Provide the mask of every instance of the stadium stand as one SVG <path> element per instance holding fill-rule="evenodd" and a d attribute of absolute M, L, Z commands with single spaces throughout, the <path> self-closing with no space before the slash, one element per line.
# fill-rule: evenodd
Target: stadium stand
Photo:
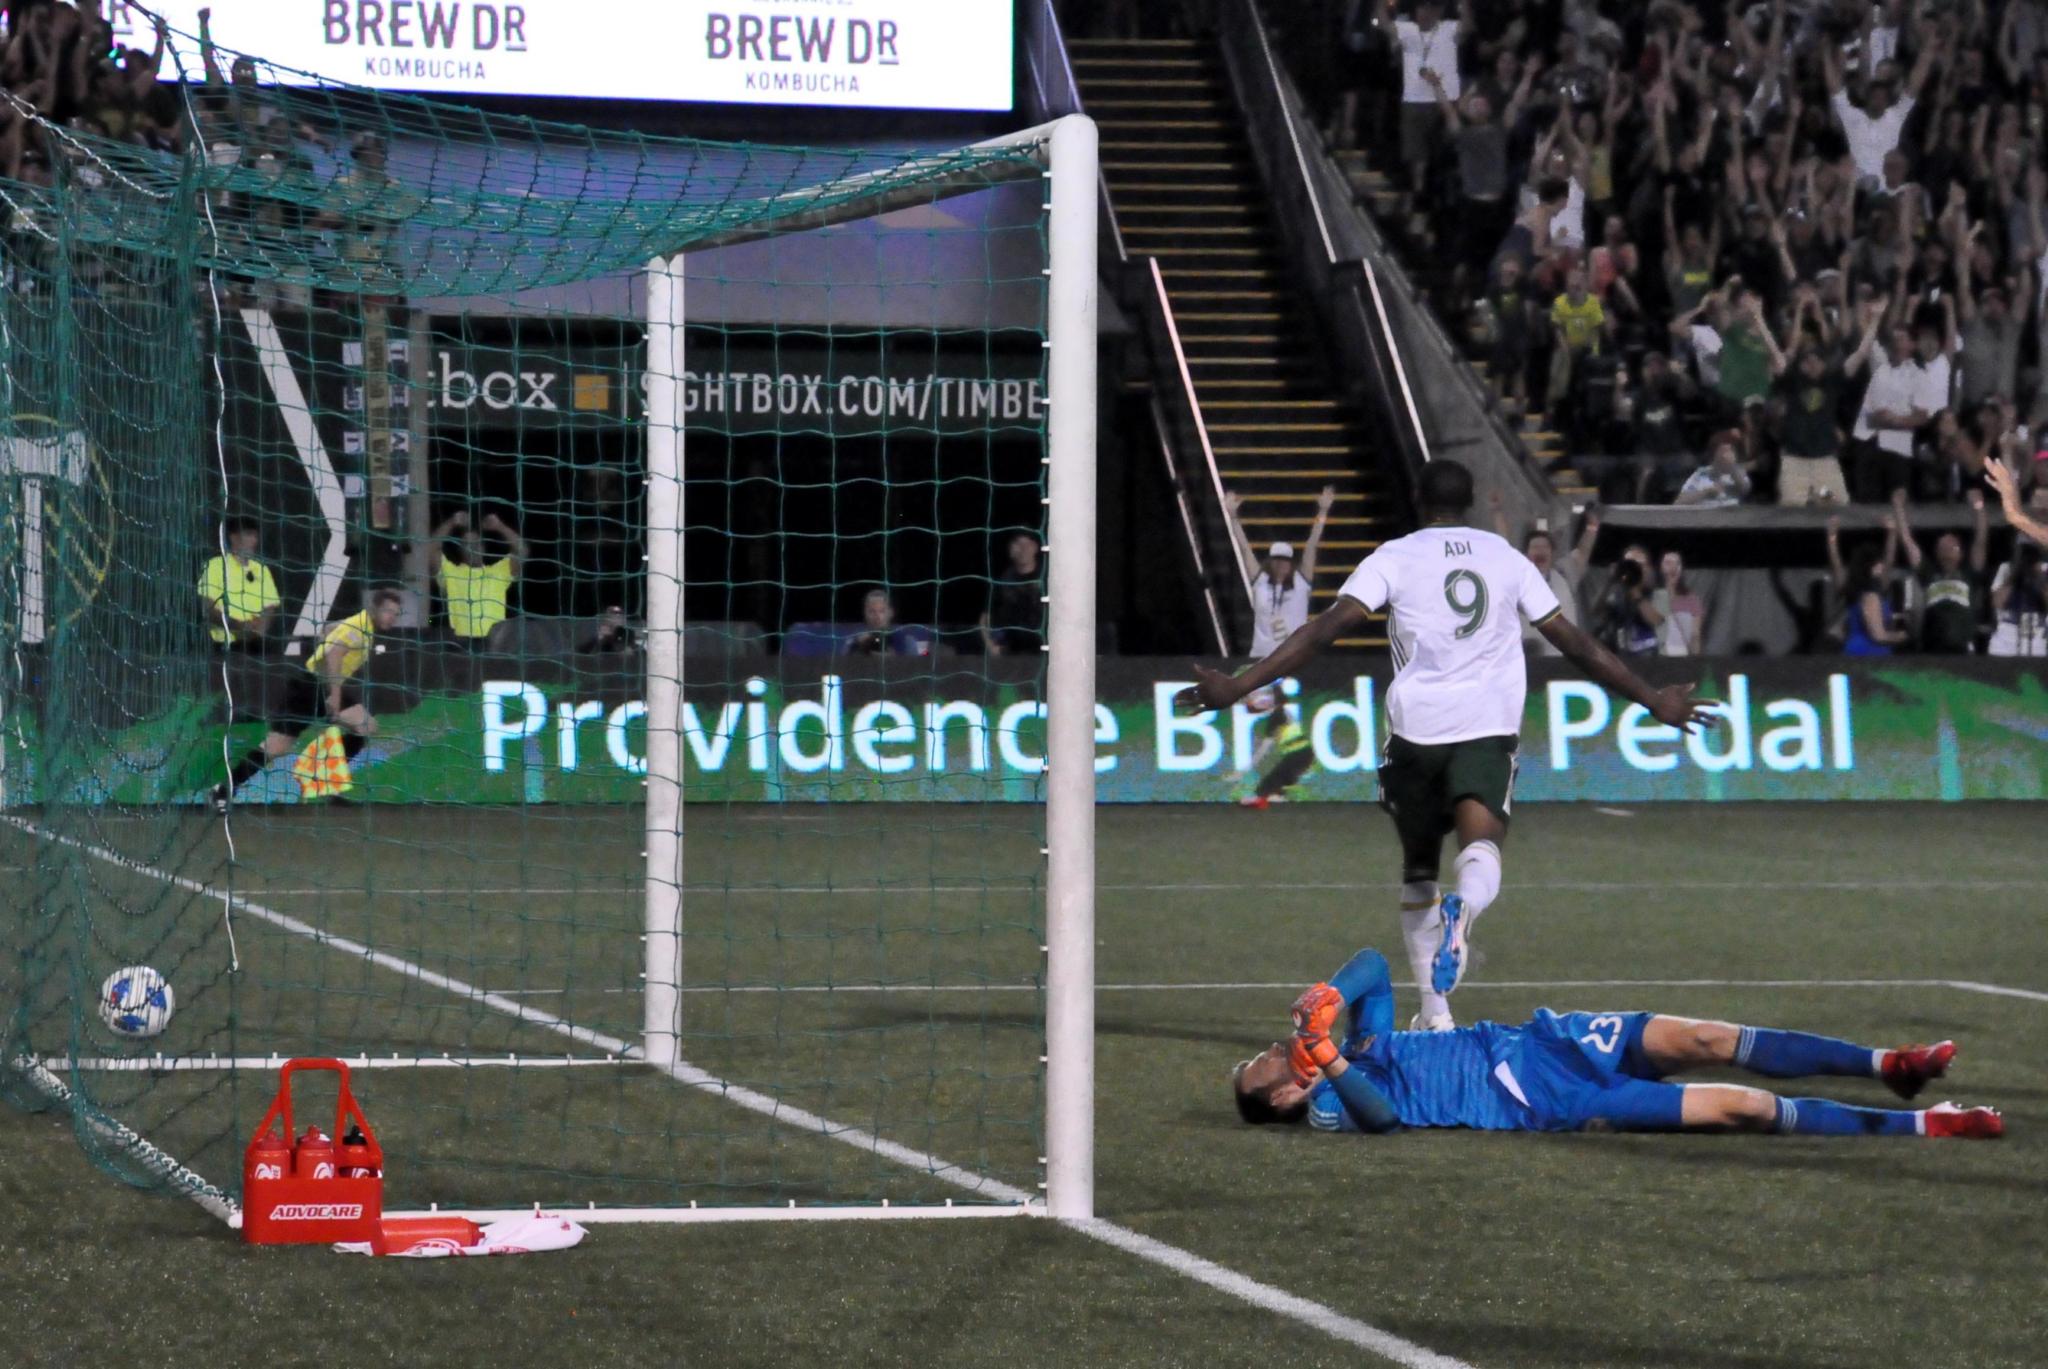
<path fill-rule="evenodd" d="M 2048 22 L 2027 2 L 1938 7 L 1820 3 L 1720 7 L 1473 0 L 1424 15 L 1361 4 L 1275 9 L 1294 67 L 1369 204 L 1448 323 L 1461 329 L 1500 403 L 1565 497 L 1670 502 L 1721 436 L 1733 440 L 1758 502 L 1884 501 L 1900 485 L 1919 503 L 1959 503 L 1982 486 L 1982 461 L 1996 456 L 2020 473 L 2031 501 L 2048 499 L 2031 457 L 2041 413 L 2035 296 L 2044 239 L 2039 148 Z M 1797 412 L 1820 403 L 1840 422 L 1845 482 L 1784 464 L 1786 445 L 1805 452 Z M 1911 423 L 1876 429 L 1858 419 L 1870 375 L 1893 362 L 1921 387 Z M 1433 107 L 1403 100 L 1402 47 L 1423 17 L 1439 24 Z M 1403 130 L 1426 146 L 1419 181 L 1396 149 Z M 1812 384 L 1783 378 L 1807 349 L 1818 355 Z M 1866 326 L 1878 330 L 1876 345 L 1857 356 Z"/>
<path fill-rule="evenodd" d="M 1158 259 L 1199 403 L 1224 483 L 1243 498 L 1245 531 L 1262 553 L 1271 542 L 1300 542 L 1315 519 L 1317 494 L 1328 484 L 1338 489 L 1311 604 L 1326 608 L 1355 563 L 1398 528 L 1397 494 L 1372 452 L 1361 415 L 1338 394 L 1315 326 L 1294 287 L 1214 38 L 1076 39 L 1071 46 L 1084 102 L 1103 130 L 1103 170 L 1129 251 Z"/>

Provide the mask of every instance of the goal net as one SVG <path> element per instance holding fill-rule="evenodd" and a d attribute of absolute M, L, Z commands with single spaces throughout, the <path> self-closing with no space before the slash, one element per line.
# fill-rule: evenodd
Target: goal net
<path fill-rule="evenodd" d="M 0 183 L 6 267 L 0 325 L 0 919 L 0 1090 L 17 1105 L 67 1109 L 86 1153 L 111 1173 L 234 1213 L 242 1151 L 290 1056 L 340 1056 L 387 1153 L 387 1209 L 592 1205 L 615 1210 L 998 1211 L 1088 1211 L 1092 1018 L 1094 130 L 1080 119 L 968 149 L 886 151 L 725 145 L 559 126 L 324 84 L 258 63 L 208 84 L 194 43 L 173 38 L 175 114 L 148 147 L 53 125 L 23 106 L 23 179 Z M 159 971 L 175 998 L 160 1035 L 118 1031 L 100 1012 L 103 981 L 132 965 Z"/>

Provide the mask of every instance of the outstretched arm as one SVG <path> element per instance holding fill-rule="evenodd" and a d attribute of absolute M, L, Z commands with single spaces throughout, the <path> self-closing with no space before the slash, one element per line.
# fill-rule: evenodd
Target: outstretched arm
<path fill-rule="evenodd" d="M 1316 574 L 1320 545 L 1336 495 L 1334 485 L 1326 485 L 1318 496 L 1316 516 L 1302 554 L 1300 566 L 1302 577 L 1312 586 Z"/>
<path fill-rule="evenodd" d="M 1848 586 L 1848 573 L 1840 550 L 1840 515 L 1830 515 L 1826 525 L 1826 547 L 1832 584 L 1836 593 L 1845 593 Z"/>
<path fill-rule="evenodd" d="M 1770 376 L 1777 378 L 1787 369 L 1787 358 L 1771 333 L 1760 302 L 1752 296 L 1748 315 L 1752 331 L 1761 343 L 1766 353 Z M 1796 279 L 1796 270 L 1787 276 L 1788 280 Z M 1790 266 L 1789 257 L 1786 264 Z M 1782 235 L 1780 241 L 1782 251 Z"/>
<path fill-rule="evenodd" d="M 1341 594 L 1336 603 L 1293 632 L 1273 653 L 1234 676 L 1198 665 L 1193 668 L 1198 683 L 1179 697 L 1177 703 L 1191 696 L 1205 709 L 1229 707 L 1260 687 L 1299 671 L 1338 638 L 1365 625 L 1369 613 L 1362 603 Z"/>
<path fill-rule="evenodd" d="M 2019 500 L 2017 478 L 2001 460 L 1993 459 L 1985 463 L 1986 478 L 2000 498 L 2003 511 L 2008 522 L 2017 532 L 2044 546 L 2048 546 L 2048 526 L 2030 517 L 2023 509 Z"/>
<path fill-rule="evenodd" d="M 155 45 L 146 65 L 138 64 L 133 71 L 124 72 L 130 99 L 139 104 L 148 99 L 155 88 L 167 44 L 168 30 L 165 22 L 160 16 L 153 19 Z"/>
<path fill-rule="evenodd" d="M 1904 92 L 1903 104 L 1917 102 L 1935 65 L 1938 45 L 1928 43 L 1923 45 L 1920 52 L 1907 76 Z"/>
<path fill-rule="evenodd" d="M 1432 68 L 1424 67 L 1421 73 L 1425 83 L 1429 85 L 1438 106 L 1443 115 L 1447 129 L 1455 133 L 1462 125 L 1462 117 L 1455 102 L 1450 99 L 1440 75 Z"/>
<path fill-rule="evenodd" d="M 211 8 L 201 8 L 197 14 L 201 54 L 205 77 L 205 84 L 210 87 L 222 87 L 228 83 L 220 67 L 210 29 Z"/>
<path fill-rule="evenodd" d="M 1693 685 L 1675 685 L 1657 689 L 1642 679 L 1617 656 L 1558 612 L 1536 624 L 1538 631 L 1565 656 L 1607 690 L 1645 707 L 1658 721 L 1690 732 L 1693 726 L 1710 726 L 1714 716 L 1705 710 L 1715 701 L 1696 696 Z"/>
<path fill-rule="evenodd" d="M 1864 310 L 1863 321 L 1863 331 L 1857 347 L 1843 363 L 1843 374 L 1848 375 L 1858 374 L 1866 366 L 1876 341 L 1884 315 L 1882 302 L 1873 300 Z"/>
<path fill-rule="evenodd" d="M 1900 548 L 1909 570 L 1917 572 L 1922 564 L 1923 552 L 1912 529 L 1908 512 L 1905 492 L 1902 488 L 1894 493 L 1889 526 L 1896 530 Z"/>
<path fill-rule="evenodd" d="M 1241 520 L 1242 495 L 1234 491 L 1225 497 L 1225 510 L 1232 536 L 1232 542 L 1237 554 L 1246 583 L 1255 581 L 1259 573 L 1258 559 Z"/>
<path fill-rule="evenodd" d="M 1570 556 L 1576 567 L 1575 579 L 1583 575 L 1590 566 L 1601 526 L 1601 517 L 1596 507 L 1586 513 L 1580 537 Z"/>

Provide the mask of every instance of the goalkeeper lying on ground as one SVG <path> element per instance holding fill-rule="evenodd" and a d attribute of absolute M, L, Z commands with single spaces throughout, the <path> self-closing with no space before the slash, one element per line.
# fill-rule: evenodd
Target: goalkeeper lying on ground
<path fill-rule="evenodd" d="M 1924 1110 L 1876 1110 L 1815 1098 L 1789 1098 L 1741 1085 L 1664 1083 L 1667 1075 L 1690 1068 L 1721 1064 L 1776 1078 L 1831 1075 L 1879 1078 L 1904 1099 L 1944 1074 L 1956 1051 L 1953 1042 L 1884 1051 L 1807 1033 L 1706 1022 L 1645 1012 L 1556 1014 L 1544 1008 L 1519 1027 L 1484 1021 L 1445 1032 L 1394 1032 L 1393 993 L 1384 956 L 1369 948 L 1356 953 L 1331 982 L 1311 987 L 1294 1004 L 1295 1035 L 1236 1067 L 1231 1076 L 1236 1107 L 1252 1123 L 1309 1121 L 1318 1130 L 1386 1132 L 1405 1126 L 1541 1131 L 1596 1129 L 1636 1131 L 1735 1130 L 1824 1135 L 1881 1135 L 1994 1138 L 2004 1131 L 1998 1111 L 1943 1104 Z M 1331 1041 L 1330 1030 L 1348 1007 L 1348 1024 L 1340 1045 Z"/>

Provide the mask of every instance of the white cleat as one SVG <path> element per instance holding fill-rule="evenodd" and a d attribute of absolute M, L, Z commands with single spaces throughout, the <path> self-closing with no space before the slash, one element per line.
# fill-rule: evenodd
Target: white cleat
<path fill-rule="evenodd" d="M 1412 1032 L 1447 1032 L 1455 1029 L 1456 1024 L 1451 1014 L 1446 1012 L 1434 1015 L 1416 1014 L 1411 1020 L 1408 1030 Z"/>

